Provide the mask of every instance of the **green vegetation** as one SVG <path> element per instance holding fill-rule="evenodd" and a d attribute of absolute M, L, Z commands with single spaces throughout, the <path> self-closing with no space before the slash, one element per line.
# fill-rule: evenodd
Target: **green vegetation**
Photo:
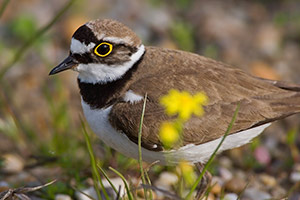
<path fill-rule="evenodd" d="M 193 35 L 193 30 L 191 25 L 185 22 L 180 22 L 180 21 L 173 24 L 173 26 L 171 28 L 171 35 L 176 43 L 177 43 L 180 49 L 187 51 L 194 51 L 195 49 L 195 43 Z"/>
<path fill-rule="evenodd" d="M 137 161 L 127 157 L 111 149 L 101 142 L 89 129 L 85 122 L 79 119 L 77 112 L 74 117 L 73 107 L 70 103 L 70 97 L 65 85 L 64 78 L 60 76 L 52 77 L 37 87 L 41 90 L 41 98 L 46 103 L 42 105 L 42 111 L 48 113 L 47 119 L 29 118 L 24 114 L 19 103 L 14 98 L 14 83 L 6 79 L 5 75 L 19 66 L 26 59 L 35 59 L 24 57 L 31 48 L 34 53 L 42 58 L 44 67 L 50 67 L 54 63 L 47 58 L 45 49 L 50 41 L 46 34 L 61 18 L 76 0 L 69 0 L 44 26 L 40 27 L 35 19 L 30 14 L 22 14 L 14 18 L 10 24 L 6 34 L 10 34 L 10 39 L 0 41 L 0 52 L 2 58 L 0 72 L 0 132 L 12 142 L 16 151 L 24 154 L 27 160 L 33 160 L 33 165 L 37 164 L 51 168 L 60 167 L 59 180 L 53 184 L 41 190 L 37 195 L 42 198 L 49 199 L 54 199 L 56 194 L 67 194 L 74 197 L 76 191 L 94 185 L 99 200 L 103 195 L 109 200 L 109 195 L 102 183 L 106 178 L 118 197 L 119 189 L 110 179 L 117 176 L 122 178 L 126 187 L 126 195 L 121 199 L 136 199 L 141 198 L 154 199 L 154 192 L 156 188 L 150 183 L 163 172 L 168 171 L 178 176 L 178 182 L 173 187 L 176 197 L 190 199 L 206 171 L 217 172 L 217 164 L 212 162 L 219 147 L 229 132 L 237 114 L 237 110 L 229 127 L 218 147 L 199 176 L 195 177 L 193 173 L 184 174 L 183 168 L 172 166 L 146 165 L 142 162 L 141 141 L 143 118 L 143 112 L 141 116 L 139 138 L 139 151 L 140 159 Z M 171 26 L 169 34 L 180 49 L 188 51 L 195 51 L 195 31 L 187 21 L 179 20 Z M 299 157 L 299 149 L 296 145 L 298 129 L 294 128 L 289 131 L 285 139 L 291 154 L 285 158 L 285 165 L 291 168 Z M 300 17 L 296 15 L 292 17 L 293 22 L 290 21 L 291 17 L 286 13 L 278 13 L 274 18 L 275 24 L 282 27 L 289 23 L 299 22 Z M 259 169 L 263 166 L 250 154 L 242 158 L 244 167 L 248 169 Z M 206 56 L 214 58 L 218 57 L 218 48 L 214 45 L 207 45 L 203 51 Z M 176 0 L 175 5 L 184 9 L 190 7 L 192 0 Z M 246 150 L 253 152 L 262 143 L 257 137 Z M 0 20 L 10 0 L 4 0 L 0 6 Z M 132 176 L 142 180 L 143 186 L 132 184 Z M 158 6 L 163 2 L 155 0 L 149 0 Z M 3 161 L 0 157 L 0 171 L 3 165 Z M 50 180 L 48 176 L 46 180 L 42 179 L 39 181 L 46 182 Z M 290 191 L 297 190 L 297 185 L 295 185 Z M 92 183 L 88 180 L 92 177 Z M 25 185 L 14 185 L 20 187 Z M 222 195 L 224 192 L 224 188 L 222 188 Z M 5 175 L 1 174 L 0 179 Z M 29 171 L 31 168 L 26 166 Z"/>

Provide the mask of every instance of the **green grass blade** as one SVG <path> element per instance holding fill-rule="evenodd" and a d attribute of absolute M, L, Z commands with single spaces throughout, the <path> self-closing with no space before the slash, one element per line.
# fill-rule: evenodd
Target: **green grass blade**
<path fill-rule="evenodd" d="M 233 117 L 224 135 L 219 143 L 217 147 L 214 151 L 212 155 L 210 157 L 208 161 L 204 167 L 200 175 L 193 185 L 191 189 L 185 198 L 185 200 L 187 200 L 191 199 L 191 197 L 196 188 L 202 179 L 202 178 L 210 165 L 215 157 L 217 153 L 224 141 L 227 136 L 230 132 L 235 121 L 236 120 L 240 105 L 238 104 L 233 116 Z"/>
<path fill-rule="evenodd" d="M 97 168 L 96 160 L 94 154 L 90 140 L 88 133 L 87 133 L 85 125 L 81 117 L 80 117 L 84 134 L 85 139 L 86 143 L 90 158 L 92 169 L 93 179 L 94 183 L 94 187 L 96 191 L 98 199 L 101 200 L 102 200 L 102 197 L 100 191 L 98 187 L 98 183 L 100 183 L 103 193 L 106 199 L 110 199 L 106 191 Z"/>
<path fill-rule="evenodd" d="M 126 190 L 128 197 L 129 200 L 133 200 L 133 197 L 130 191 L 129 187 L 125 178 L 122 174 L 115 169 L 111 167 L 108 168 L 113 171 L 115 173 L 123 180 Z"/>
<path fill-rule="evenodd" d="M 142 153 L 141 144 L 142 132 L 142 128 L 144 117 L 146 105 L 147 98 L 147 94 L 146 92 L 144 99 L 143 108 L 140 121 L 138 137 L 138 149 L 139 159 L 138 159 L 141 176 L 142 182 L 145 186 L 146 182 L 145 175 L 142 163 Z M 143 188 L 145 197 L 146 200 L 148 199 L 147 190 L 144 186 Z"/>
<path fill-rule="evenodd" d="M 156 161 L 154 162 L 147 166 L 147 167 L 144 171 L 144 172 L 146 179 L 147 182 L 149 187 L 148 188 L 146 186 L 146 189 L 150 190 L 149 191 L 149 198 L 152 200 L 153 200 L 153 192 L 152 194 L 153 190 L 152 191 L 151 186 L 152 184 L 149 176 L 148 173 L 150 171 L 151 167 L 152 167 L 156 164 L 160 162 L 158 161 Z M 143 186 L 145 187 L 145 185 Z"/>
<path fill-rule="evenodd" d="M 110 180 L 107 174 L 106 173 L 98 163 L 97 166 L 98 168 L 107 180 L 111 186 L 114 191 L 115 191 L 116 195 L 118 195 L 118 191 L 111 181 Z"/>
<path fill-rule="evenodd" d="M 145 173 L 145 175 L 148 185 L 152 186 L 151 185 L 151 181 L 147 171 L 143 172 Z M 152 200 L 153 200 L 153 197 L 152 190 L 149 190 L 149 198 Z"/>

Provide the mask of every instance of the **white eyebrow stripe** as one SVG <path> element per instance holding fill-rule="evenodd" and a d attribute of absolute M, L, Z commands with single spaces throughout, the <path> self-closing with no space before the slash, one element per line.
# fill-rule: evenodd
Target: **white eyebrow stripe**
<path fill-rule="evenodd" d="M 132 42 L 128 37 L 123 38 L 113 37 L 105 37 L 101 40 L 117 44 L 130 44 L 131 46 Z"/>
<path fill-rule="evenodd" d="M 92 42 L 87 45 L 86 45 L 78 40 L 74 38 L 72 38 L 71 41 L 70 49 L 71 53 L 77 53 L 82 54 L 90 52 L 92 48 L 93 49 L 95 47 L 95 43 Z"/>

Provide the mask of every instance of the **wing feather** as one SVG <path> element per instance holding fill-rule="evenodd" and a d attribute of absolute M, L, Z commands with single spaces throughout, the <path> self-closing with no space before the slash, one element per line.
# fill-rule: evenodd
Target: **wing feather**
<path fill-rule="evenodd" d="M 249 129 L 300 112 L 300 98 L 299 85 L 271 81 L 254 77 L 245 73 L 240 70 L 232 68 L 224 64 L 198 55 L 185 52 L 165 49 L 161 51 L 159 57 L 155 52 L 159 50 L 153 47 L 147 49 L 143 60 L 137 71 L 136 77 L 128 86 L 129 89 L 142 96 L 147 93 L 148 97 L 143 127 L 142 144 L 147 149 L 159 151 L 163 149 L 158 134 L 159 128 L 162 121 L 169 120 L 173 118 L 165 115 L 162 107 L 159 103 L 159 99 L 171 89 L 185 90 L 193 94 L 199 92 L 203 92 L 209 97 L 209 103 L 205 108 L 205 114 L 201 117 L 193 117 L 185 124 L 183 134 L 182 145 L 193 144 L 201 144 L 221 137 L 225 132 L 232 118 L 237 105 L 240 104 L 240 108 L 237 119 L 232 129 L 230 134 Z M 111 123 L 130 138 L 133 141 L 137 143 L 138 128 L 141 115 L 143 102 L 132 104 L 128 102 L 120 102 L 113 106 L 110 116 Z"/>

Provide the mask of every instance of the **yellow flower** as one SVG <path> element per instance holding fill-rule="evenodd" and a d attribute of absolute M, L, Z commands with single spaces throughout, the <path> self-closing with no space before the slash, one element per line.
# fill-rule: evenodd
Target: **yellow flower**
<path fill-rule="evenodd" d="M 192 114 L 199 116 L 203 115 L 204 114 L 203 105 L 206 105 L 208 100 L 207 96 L 203 93 L 198 93 L 193 96 L 189 93 L 185 91 L 180 92 L 180 91 L 172 89 L 167 95 L 161 98 L 160 103 L 165 107 L 166 111 L 167 114 L 171 116 L 177 114 L 180 119 L 184 120 L 184 121 L 189 119 L 190 118 Z"/>
<path fill-rule="evenodd" d="M 160 138 L 160 139 L 165 147 L 168 148 L 172 147 L 179 139 L 179 133 L 177 129 L 175 124 L 170 122 L 163 122 L 161 125 L 159 134 Z"/>
<path fill-rule="evenodd" d="M 189 163 L 185 161 L 181 161 L 179 164 L 179 168 L 184 179 L 188 186 L 192 185 L 196 180 L 196 174 L 192 165 Z"/>

